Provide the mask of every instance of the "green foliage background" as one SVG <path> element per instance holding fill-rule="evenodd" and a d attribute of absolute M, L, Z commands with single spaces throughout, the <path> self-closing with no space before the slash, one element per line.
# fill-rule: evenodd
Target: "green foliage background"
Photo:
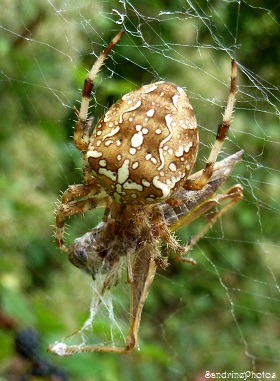
<path fill-rule="evenodd" d="M 128 32 L 114 50 L 96 81 L 93 112 L 96 118 L 102 115 L 107 106 L 126 92 L 160 78 L 172 81 L 186 88 L 199 120 L 201 145 L 197 168 L 202 167 L 214 135 L 228 91 L 231 54 L 240 64 L 236 109 L 231 134 L 225 145 L 223 156 L 244 148 L 244 162 L 238 166 L 228 184 L 243 183 L 245 198 L 199 244 L 191 253 L 198 263 L 194 268 L 172 262 L 167 271 L 157 276 L 144 309 L 140 330 L 140 350 L 126 356 L 103 354 L 80 355 L 72 358 L 52 359 L 67 369 L 73 380 L 151 380 L 196 380 L 208 370 L 219 372 L 255 370 L 280 372 L 279 317 L 279 164 L 279 67 L 280 57 L 279 32 L 280 10 L 267 1 L 259 1 L 257 6 L 247 1 L 173 1 L 109 2 L 83 0 L 79 5 L 72 0 L 53 4 L 45 0 L 24 2 L 2 0 L 0 22 L 0 125 L 0 206 L 0 305 L 2 312 L 13 318 L 19 326 L 35 326 L 42 335 L 44 346 L 80 327 L 87 317 L 91 294 L 87 280 L 56 248 L 52 238 L 53 232 L 55 202 L 68 185 L 82 181 L 80 155 L 71 141 L 74 122 L 73 104 L 77 106 L 84 77 L 93 60 L 92 51 L 97 54 L 121 27 L 117 22 L 121 17 L 113 9 L 126 14 L 124 24 Z M 85 218 L 73 218 L 68 232 L 70 242 L 93 226 L 99 218 L 93 213 Z M 13 357 L 13 330 L 0 330 L 0 362 L 4 363 Z M 200 222 L 177 233 L 184 242 L 199 229 Z M 253 72 L 255 80 L 249 81 Z M 221 46 L 228 48 L 229 55 Z"/>

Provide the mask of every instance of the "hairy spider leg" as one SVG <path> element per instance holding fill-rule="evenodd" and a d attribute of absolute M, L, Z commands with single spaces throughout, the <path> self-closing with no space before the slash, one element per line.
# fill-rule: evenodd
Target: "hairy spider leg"
<path fill-rule="evenodd" d="M 198 190 L 203 188 L 207 183 L 212 175 L 214 169 L 214 165 L 216 161 L 230 126 L 230 119 L 232 115 L 235 99 L 236 86 L 237 70 L 237 66 L 235 60 L 232 60 L 231 81 L 229 96 L 227 102 L 222 122 L 218 127 L 217 135 L 204 169 L 200 178 L 194 181 L 189 179 L 187 179 L 183 187 L 188 190 Z"/>
<path fill-rule="evenodd" d="M 93 187 L 89 185 L 78 184 L 69 186 L 62 196 L 61 201 L 58 206 L 55 213 L 56 215 L 56 221 L 55 240 L 57 244 L 58 248 L 67 253 L 68 253 L 68 249 L 64 243 L 65 218 L 71 216 L 75 214 L 83 213 L 90 210 L 101 207 L 107 206 L 108 196 L 104 194 L 99 194 L 101 193 L 100 186 Z M 78 200 L 72 200 L 78 197 L 85 197 L 84 199 Z"/>
<path fill-rule="evenodd" d="M 74 135 L 74 142 L 77 148 L 81 151 L 86 151 L 89 143 L 89 130 L 90 129 L 86 128 L 90 98 L 93 87 L 93 81 L 104 62 L 108 54 L 112 48 L 116 45 L 123 35 L 125 31 L 120 31 L 112 40 L 105 49 L 99 56 L 93 65 L 86 78 L 84 84 L 82 94 L 82 99 L 80 109 L 81 111 L 75 110 L 78 118 L 75 128 Z"/>
<path fill-rule="evenodd" d="M 65 217 L 84 212 L 99 207 L 107 206 L 106 205 L 107 196 L 96 198 L 92 198 L 91 196 L 101 192 L 100 187 L 97 182 L 92 176 L 92 172 L 88 164 L 86 156 L 86 150 L 88 146 L 90 133 L 92 125 L 92 120 L 87 124 L 88 111 L 91 93 L 93 86 L 93 81 L 104 62 L 109 52 L 117 43 L 123 35 L 125 31 L 120 31 L 112 40 L 98 58 L 93 65 L 84 82 L 80 112 L 75 107 L 75 110 L 78 120 L 75 127 L 74 136 L 74 142 L 77 148 L 82 151 L 83 167 L 83 175 L 87 185 L 80 184 L 78 185 L 69 186 L 62 196 L 61 202 L 57 208 L 56 213 L 56 228 L 55 237 L 57 245 L 61 250 L 67 253 L 68 249 L 64 244 L 64 233 Z M 69 201 L 74 198 L 79 197 L 86 197 L 90 197 L 86 200 L 81 200 Z"/>

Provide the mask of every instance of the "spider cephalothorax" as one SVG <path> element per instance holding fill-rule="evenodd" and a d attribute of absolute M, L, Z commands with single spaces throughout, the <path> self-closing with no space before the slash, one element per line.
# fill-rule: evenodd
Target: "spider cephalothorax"
<path fill-rule="evenodd" d="M 196 158 L 198 146 L 197 124 L 191 104 L 183 89 L 170 82 L 155 82 L 125 95 L 110 107 L 93 130 L 88 122 L 88 107 L 94 79 L 109 52 L 122 36 L 124 32 L 119 32 L 96 61 L 85 80 L 80 111 L 76 110 L 78 120 L 75 127 L 74 138 L 75 145 L 82 153 L 85 184 L 71 185 L 64 193 L 56 211 L 56 241 L 59 248 L 67 253 L 71 263 L 89 273 L 93 279 L 99 274 L 107 274 L 100 296 L 100 304 L 103 295 L 116 281 L 118 264 L 121 258 L 126 257 L 128 282 L 131 286 L 130 307 L 130 322 L 127 336 L 123 347 L 102 345 L 78 346 L 68 346 L 58 343 L 49 348 L 54 354 L 67 355 L 79 352 L 92 351 L 127 353 L 136 346 L 138 330 L 142 309 L 157 267 L 165 267 L 167 263 L 166 258 L 169 249 L 176 253 L 178 259 L 195 263 L 183 256 L 228 209 L 242 197 L 242 186 L 236 185 L 221 194 L 215 195 L 216 191 L 228 177 L 235 165 L 241 158 L 240 152 L 216 163 L 217 158 L 229 127 L 235 98 L 235 86 L 237 70 L 236 63 L 232 61 L 231 87 L 222 123 L 219 126 L 217 135 L 204 169 L 190 176 Z M 75 241 L 68 249 L 64 242 L 64 226 L 66 217 L 93 209 L 98 207 L 105 207 L 103 220 L 99 225 Z M 174 237 L 173 230 L 187 224 L 221 203 L 225 204 L 220 211 L 212 214 L 205 226 L 186 246 L 181 246 Z M 162 244 L 165 249 L 162 256 Z"/>

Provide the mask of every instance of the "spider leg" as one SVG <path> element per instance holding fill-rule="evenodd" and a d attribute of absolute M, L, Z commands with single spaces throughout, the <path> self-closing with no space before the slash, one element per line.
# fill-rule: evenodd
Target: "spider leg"
<path fill-rule="evenodd" d="M 96 208 L 106 206 L 108 199 L 107 195 L 100 195 L 101 191 L 99 187 L 93 187 L 89 185 L 78 184 L 69 186 L 67 190 L 63 194 L 60 202 L 56 210 L 56 221 L 55 240 L 59 249 L 60 249 L 68 254 L 68 248 L 64 244 L 64 234 L 65 218 L 70 216 L 76 214 L 82 213 Z M 78 197 L 85 197 L 80 200 L 72 200 Z"/>
<path fill-rule="evenodd" d="M 120 31 L 112 40 L 105 49 L 100 55 L 95 62 L 88 74 L 84 82 L 82 94 L 82 99 L 80 108 L 80 112 L 76 110 L 78 120 L 75 127 L 74 136 L 74 142 L 77 148 L 82 151 L 86 151 L 88 146 L 88 140 L 87 131 L 85 137 L 84 134 L 87 129 L 86 125 L 87 121 L 88 111 L 91 93 L 93 88 L 93 81 L 104 62 L 107 56 L 110 51 L 118 42 L 123 35 L 125 31 Z"/>
<path fill-rule="evenodd" d="M 232 115 L 235 99 L 237 68 L 236 62 L 233 59 L 232 61 L 231 82 L 229 95 L 222 122 L 219 126 L 217 132 L 216 139 L 212 148 L 204 169 L 200 178 L 196 180 L 187 179 L 183 187 L 188 190 L 197 190 L 201 189 L 205 186 L 212 175 L 214 169 L 214 165 L 216 161 L 227 133 L 230 126 L 230 119 Z"/>

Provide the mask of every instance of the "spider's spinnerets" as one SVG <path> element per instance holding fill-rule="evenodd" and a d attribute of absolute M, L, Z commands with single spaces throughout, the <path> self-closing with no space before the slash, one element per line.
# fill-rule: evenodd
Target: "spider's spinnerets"
<path fill-rule="evenodd" d="M 138 204 L 155 203 L 168 198 L 179 188 L 186 179 L 191 171 L 197 155 L 198 138 L 196 121 L 191 104 L 183 89 L 170 82 L 157 82 L 145 86 L 125 95 L 110 108 L 99 121 L 90 139 L 87 154 L 88 162 L 100 184 L 106 191 L 110 195 L 117 201 L 128 204 Z"/>

